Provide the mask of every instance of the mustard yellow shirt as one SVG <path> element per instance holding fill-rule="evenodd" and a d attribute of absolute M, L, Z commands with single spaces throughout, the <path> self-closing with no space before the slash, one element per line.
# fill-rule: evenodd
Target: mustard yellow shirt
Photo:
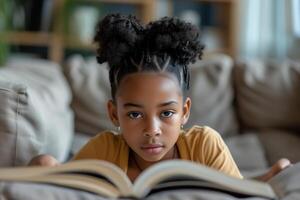
<path fill-rule="evenodd" d="M 216 169 L 227 174 L 238 178 L 242 178 L 238 168 L 231 155 L 231 153 L 219 134 L 214 130 L 205 126 L 201 127 L 199 126 L 195 126 L 187 131 L 180 134 L 176 143 L 180 158 L 181 159 L 187 160 L 202 164 Z M 97 135 L 93 138 L 77 153 L 73 159 L 77 160 L 80 159 L 96 159 L 105 160 L 119 166 L 126 174 L 128 169 L 129 147 L 121 135 L 117 135 L 112 132 L 104 132 Z"/>

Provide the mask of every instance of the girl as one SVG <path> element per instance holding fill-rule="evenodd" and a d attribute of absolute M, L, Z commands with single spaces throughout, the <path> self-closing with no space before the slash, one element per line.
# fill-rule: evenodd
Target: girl
<path fill-rule="evenodd" d="M 158 162 L 170 159 L 184 159 L 203 164 L 238 178 L 242 177 L 227 147 L 218 133 L 209 127 L 194 126 L 185 132 L 182 127 L 188 120 L 192 102 L 190 98 L 185 95 L 190 86 L 189 83 L 190 77 L 188 65 L 201 58 L 203 47 L 199 41 L 199 31 L 195 26 L 175 18 L 166 17 L 151 23 L 144 27 L 134 16 L 123 16 L 119 14 L 112 14 L 107 16 L 98 24 L 95 40 L 99 46 L 97 50 L 97 59 L 99 63 L 108 62 L 109 66 L 109 75 L 112 99 L 107 104 L 109 117 L 118 130 L 120 134 L 115 134 L 109 131 L 104 132 L 91 139 L 78 153 L 73 159 L 99 159 L 111 162 L 123 169 L 132 181 L 145 169 Z M 53 158 L 48 156 L 41 156 L 32 160 L 31 164 L 56 165 L 57 161 Z"/>

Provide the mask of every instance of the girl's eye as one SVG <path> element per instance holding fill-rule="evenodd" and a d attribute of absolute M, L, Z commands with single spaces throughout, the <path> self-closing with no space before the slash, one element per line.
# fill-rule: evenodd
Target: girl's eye
<path fill-rule="evenodd" d="M 174 113 L 173 111 L 165 111 L 161 113 L 161 116 L 165 118 L 167 118 L 171 117 Z"/>
<path fill-rule="evenodd" d="M 142 116 L 142 114 L 138 112 L 129 112 L 127 115 L 132 119 L 135 119 L 143 117 Z"/>

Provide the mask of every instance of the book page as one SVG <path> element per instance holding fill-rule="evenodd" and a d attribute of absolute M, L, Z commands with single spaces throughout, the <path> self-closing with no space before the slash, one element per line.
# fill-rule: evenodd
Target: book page
<path fill-rule="evenodd" d="M 57 179 L 58 180 L 54 180 L 61 185 L 63 185 L 62 178 L 66 178 L 71 181 L 75 181 L 75 177 L 89 177 L 89 181 L 93 175 L 95 180 L 98 175 L 99 182 L 103 185 L 105 179 L 110 181 L 106 181 L 106 185 L 110 184 L 109 188 L 114 187 L 119 190 L 119 194 L 126 195 L 132 195 L 132 183 L 124 172 L 119 168 L 115 165 L 106 161 L 96 160 L 76 160 L 58 166 L 52 167 L 46 167 L 36 166 L 24 167 L 2 168 L 0 170 L 0 180 L 13 181 L 36 181 L 40 180 L 46 183 L 47 182 L 47 178 L 52 177 L 51 180 L 53 184 L 54 178 L 53 180 L 54 174 Z M 61 176 L 66 173 L 69 176 Z M 88 178 L 81 178 L 85 180 Z M 80 184 L 76 187 L 79 188 Z M 69 180 L 63 180 L 66 182 Z"/>
<path fill-rule="evenodd" d="M 172 178 L 179 178 L 183 180 L 185 176 L 189 180 L 193 179 L 194 182 L 198 178 L 200 182 L 206 182 L 205 187 L 211 186 L 211 188 L 215 188 L 222 189 L 226 191 L 256 196 L 266 197 L 271 198 L 275 198 L 276 196 L 270 185 L 265 183 L 247 179 L 240 179 L 229 176 L 223 173 L 216 170 L 203 165 L 182 160 L 172 160 L 170 161 L 165 161 L 151 167 L 142 173 L 136 180 L 134 184 L 134 190 L 138 197 L 141 197 L 150 192 L 152 188 L 159 185 L 160 182 L 164 182 L 165 185 L 167 179 L 172 180 Z"/>

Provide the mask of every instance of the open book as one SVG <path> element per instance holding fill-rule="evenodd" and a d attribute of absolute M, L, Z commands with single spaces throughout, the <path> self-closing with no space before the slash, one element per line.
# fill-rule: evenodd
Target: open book
<path fill-rule="evenodd" d="M 39 166 L 27 167 L 0 168 L 0 181 L 16 181 L 33 182 L 53 184 L 87 191 L 108 197 L 130 197 L 141 198 L 152 194 L 158 192 L 175 189 L 194 188 L 192 189 L 215 190 L 224 192 L 239 196 L 255 196 L 266 197 L 274 200 L 277 197 L 269 184 L 252 180 L 238 179 L 230 176 L 205 166 L 188 161 L 180 160 L 176 160 L 164 161 L 150 167 L 139 175 L 133 184 L 122 170 L 109 162 L 97 160 L 77 160 L 54 167 L 37 167 Z"/>

